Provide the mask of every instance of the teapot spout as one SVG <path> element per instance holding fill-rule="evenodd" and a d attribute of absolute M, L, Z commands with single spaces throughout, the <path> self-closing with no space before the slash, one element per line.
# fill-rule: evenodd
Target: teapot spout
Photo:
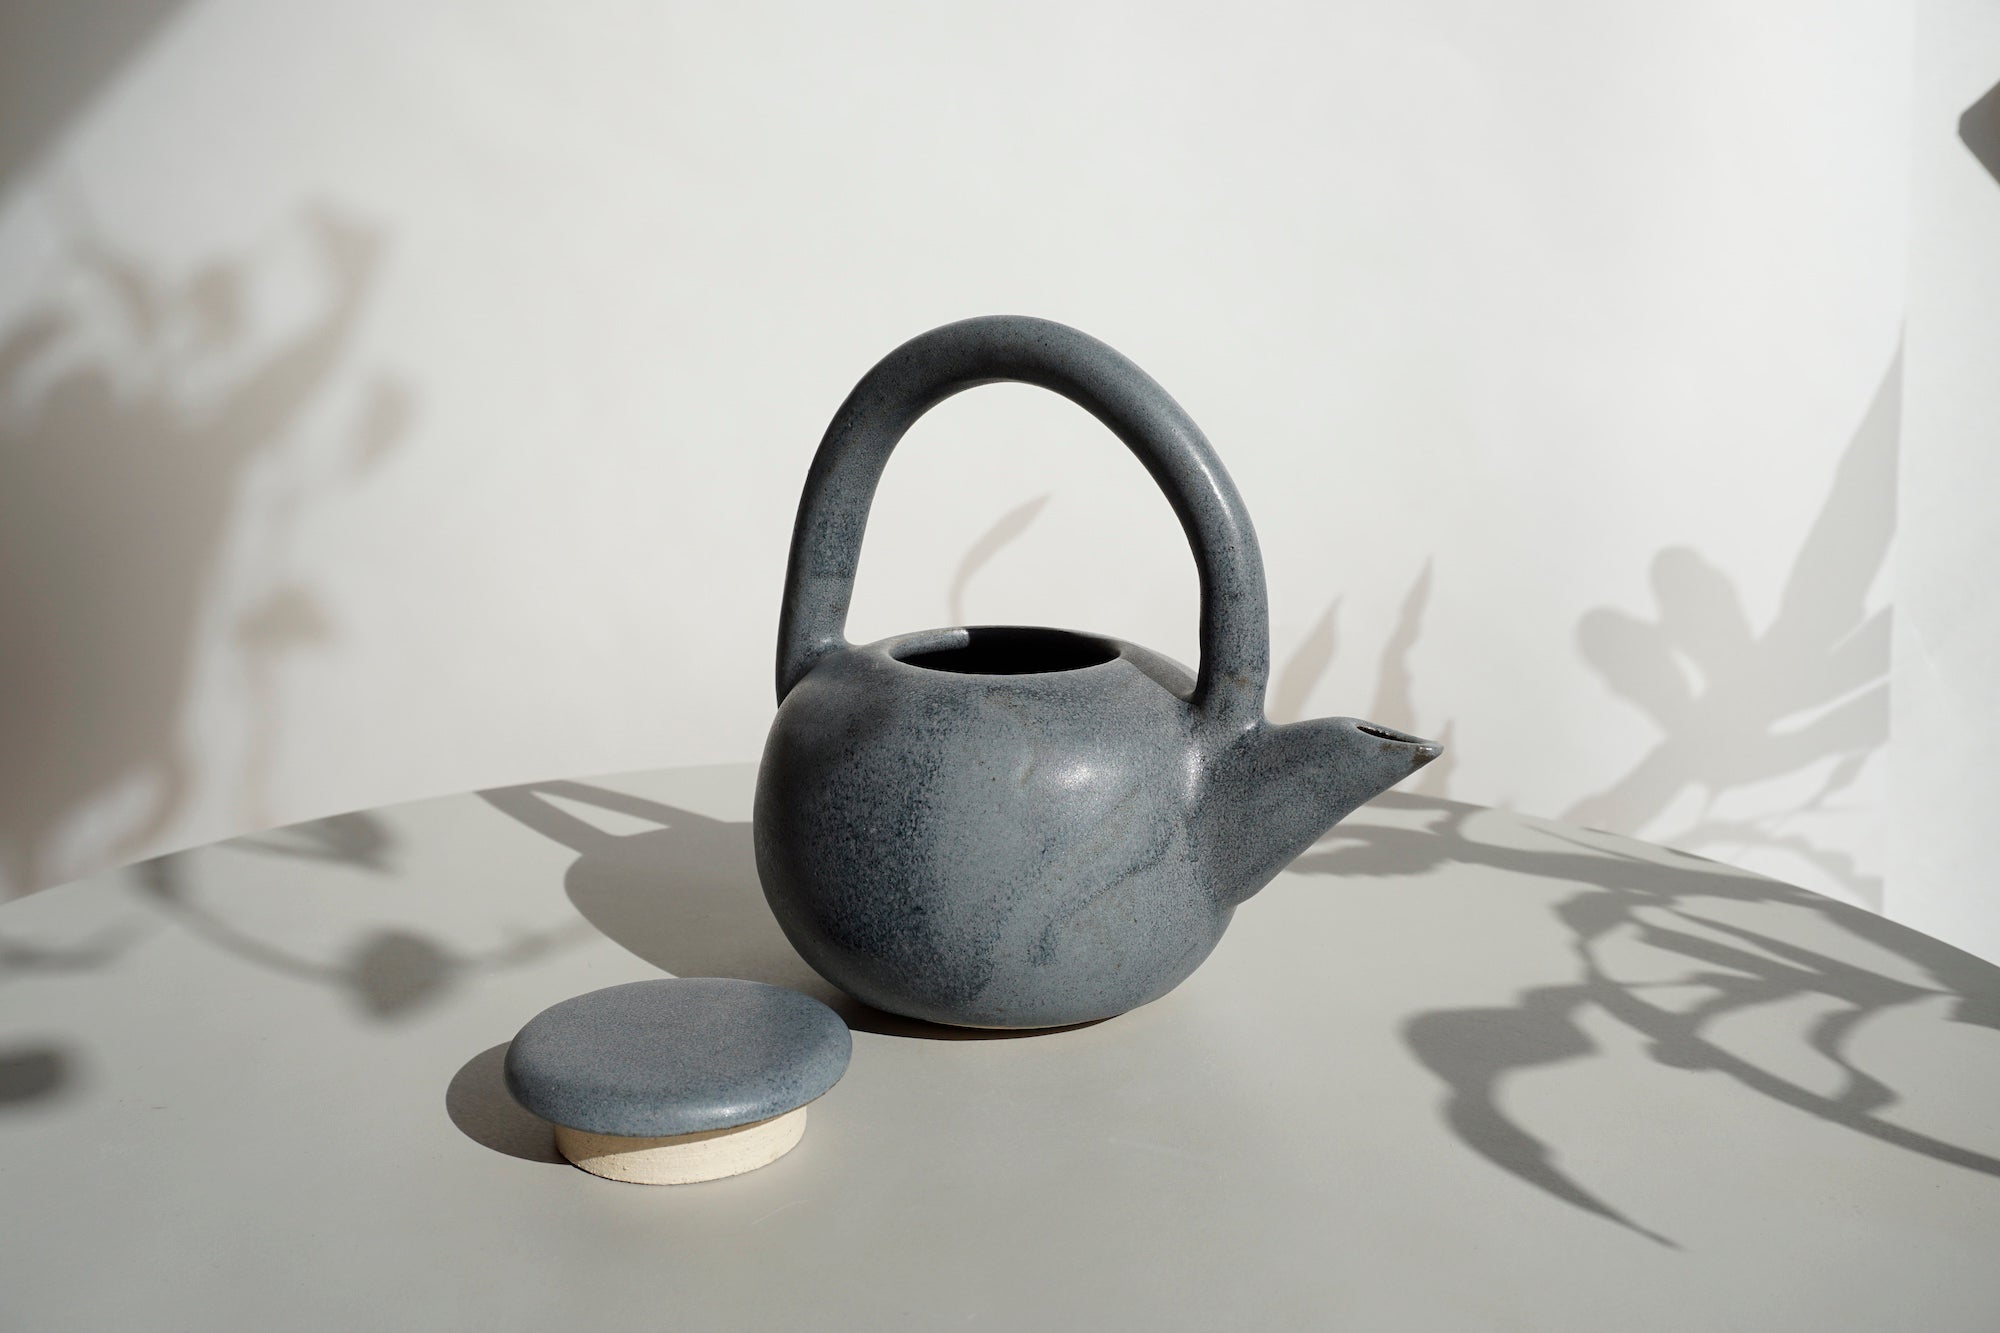
<path fill-rule="evenodd" d="M 1217 889 L 1231 906 L 1251 896 L 1348 814 L 1443 754 L 1440 744 L 1355 718 L 1340 717 L 1256 728 L 1249 732 L 1214 766 L 1204 802 L 1203 841 Z"/>

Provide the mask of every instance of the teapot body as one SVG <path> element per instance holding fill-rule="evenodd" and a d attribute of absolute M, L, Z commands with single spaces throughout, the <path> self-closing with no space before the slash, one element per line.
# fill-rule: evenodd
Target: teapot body
<path fill-rule="evenodd" d="M 1245 505 L 1203 434 L 1159 384 L 1110 347 L 1059 323 L 1019 316 L 988 316 L 951 323 L 907 341 L 867 371 L 835 413 L 808 472 L 794 527 L 779 623 L 775 679 L 779 704 L 760 769 L 753 830 L 758 870 L 770 907 L 795 948 L 825 978 L 873 1006 L 930 1021 L 973 1027 L 1042 1028 L 1106 1018 L 1164 995 L 1209 956 L 1238 904 L 1349 811 L 1440 753 L 1433 743 L 1346 717 L 1272 726 L 1263 715 L 1269 672 L 1269 617 L 1262 562 Z M 844 633 L 870 507 L 888 458 L 913 423 L 949 396 L 996 380 L 1035 384 L 1066 396 L 1111 428 L 1159 484 L 1187 535 L 1201 589 L 1199 674 L 1132 644 L 1064 631 L 1002 627 L 941 629 L 856 647 Z"/>
<path fill-rule="evenodd" d="M 1205 767 L 1188 671 L 1164 657 L 1119 641 L 1058 631 L 996 628 L 934 631 L 836 650 L 819 660 L 785 697 L 771 730 L 760 769 L 755 810 L 756 862 L 769 904 L 793 945 L 825 978 L 875 1007 L 935 1022 L 974 1027 L 1048 1027 L 1106 1018 L 1157 998 L 1180 982 L 1210 953 L 1228 922 L 1232 907 L 1206 878 L 1189 817 Z"/>

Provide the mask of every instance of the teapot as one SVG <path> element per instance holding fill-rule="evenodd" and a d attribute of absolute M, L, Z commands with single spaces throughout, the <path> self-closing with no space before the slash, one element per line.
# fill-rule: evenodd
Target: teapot
<path fill-rule="evenodd" d="M 837 411 L 809 468 L 793 531 L 776 652 L 778 708 L 760 764 L 754 808 L 755 860 L 768 903 L 794 948 L 825 979 L 875 1008 L 936 1023 L 977 1028 L 1048 1028 L 1107 1018 L 1161 997 L 1188 976 L 1214 949 L 1237 907 L 1342 818 L 1443 752 L 1437 743 L 1344 716 L 1277 726 L 1263 717 L 1270 656 L 1267 596 L 1259 547 L 1242 500 L 1202 432 L 1163 388 L 1119 352 L 1075 329 L 1042 319 L 995 315 L 947 324 L 908 341 L 871 368 Z M 959 391 L 1001 380 L 1033 384 L 1066 396 L 1110 428 L 1151 472 L 1179 518 L 1195 557 L 1200 585 L 1199 670 L 1115 638 L 1051 628 L 978 625 L 932 629 L 856 646 L 843 637 L 868 511 L 896 443 L 923 413 Z"/>

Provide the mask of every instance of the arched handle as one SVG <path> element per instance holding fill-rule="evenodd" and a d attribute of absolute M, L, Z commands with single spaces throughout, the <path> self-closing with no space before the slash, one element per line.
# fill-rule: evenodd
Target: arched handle
<path fill-rule="evenodd" d="M 1160 485 L 1180 520 L 1196 560 L 1201 591 L 1200 662 L 1193 704 L 1212 721 L 1248 728 L 1261 719 L 1269 666 L 1269 628 L 1264 574 L 1256 538 L 1240 496 L 1199 428 L 1161 386 L 1120 353 L 1073 328 L 1028 316 L 990 316 L 959 321 L 924 333 L 895 349 L 864 376 L 836 413 L 816 453 L 805 484 L 793 535 L 778 642 L 777 685 L 780 702 L 825 654 L 846 645 L 844 631 L 868 513 L 883 470 L 896 444 L 926 411 L 956 393 L 987 383 L 1016 380 L 1058 392 L 1089 411 L 1123 440 Z"/>

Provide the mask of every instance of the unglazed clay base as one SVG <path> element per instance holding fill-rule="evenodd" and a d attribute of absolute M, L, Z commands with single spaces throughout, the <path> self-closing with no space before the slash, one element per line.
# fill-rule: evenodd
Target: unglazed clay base
<path fill-rule="evenodd" d="M 807 1108 L 802 1106 L 790 1112 L 743 1126 L 661 1137 L 627 1137 L 593 1133 L 559 1125 L 555 1127 L 556 1145 L 563 1156 L 581 1169 L 604 1178 L 641 1184 L 675 1184 L 694 1183 L 742 1174 L 772 1163 L 796 1147 L 805 1129 Z"/>

